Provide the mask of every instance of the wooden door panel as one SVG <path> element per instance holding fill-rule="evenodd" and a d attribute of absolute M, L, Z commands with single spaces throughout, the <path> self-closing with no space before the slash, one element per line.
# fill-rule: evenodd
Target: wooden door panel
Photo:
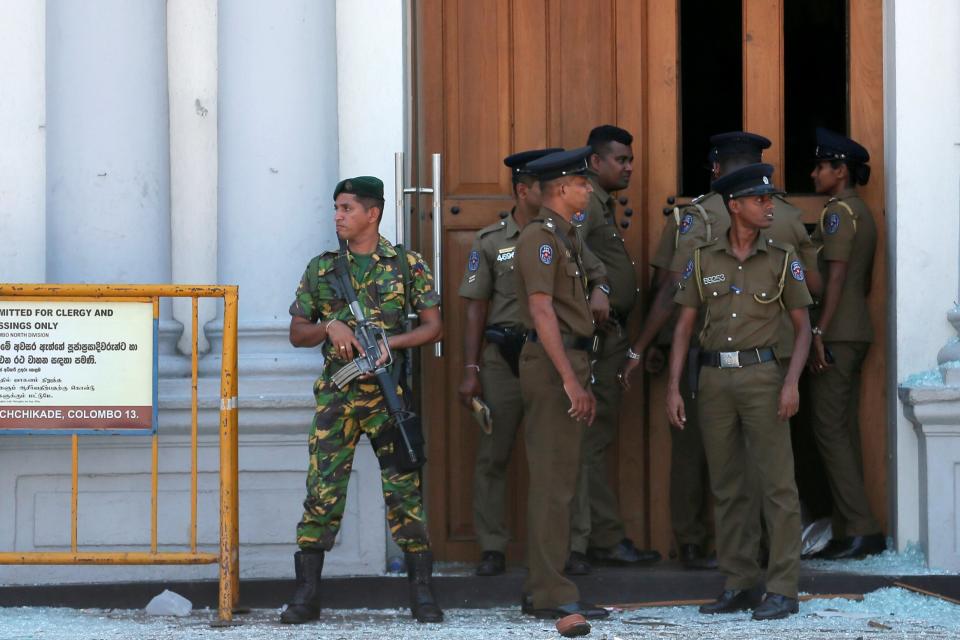
<path fill-rule="evenodd" d="M 447 177 L 445 187 L 446 194 L 498 195 L 509 191 L 509 175 L 502 171 L 501 159 L 506 155 L 510 146 L 510 83 L 508 59 L 502 52 L 509 50 L 509 8 L 507 0 L 457 0 L 444 3 L 443 38 L 445 44 L 443 74 L 445 113 L 445 135 L 443 150 Z"/>
<path fill-rule="evenodd" d="M 456 293 L 475 231 L 493 222 L 513 204 L 510 176 L 501 159 L 514 151 L 547 146 L 580 147 L 591 127 L 606 122 L 620 125 L 634 133 L 635 170 L 620 211 L 632 210 L 622 231 L 629 252 L 636 262 L 642 301 L 629 323 L 634 336 L 645 313 L 651 270 L 647 265 L 666 221 L 662 213 L 667 197 L 677 195 L 679 178 L 679 0 L 420 0 L 417 5 L 417 80 L 418 174 L 429 177 L 429 153 L 442 152 L 444 173 L 443 238 L 445 357 L 424 360 L 424 413 L 430 425 L 428 496 L 431 535 L 438 559 L 474 561 L 479 551 L 474 542 L 472 500 L 477 428 L 455 395 L 463 367 L 462 336 L 464 306 Z M 638 376 L 623 402 L 618 442 L 609 456 L 609 471 L 621 498 L 621 510 L 628 533 L 638 543 L 668 553 L 673 545 L 669 501 L 670 433 L 663 408 L 666 375 Z M 850 133 L 872 150 L 874 179 L 862 193 L 877 216 L 882 243 L 876 259 L 871 304 L 879 346 L 884 338 L 885 285 L 882 210 L 882 0 L 850 0 Z M 768 136 L 774 142 L 766 157 L 783 175 L 783 0 L 743 0 L 744 127 Z M 870 504 L 881 521 L 886 522 L 885 401 L 883 350 L 876 345 L 867 360 L 861 404 L 866 475 Z M 520 435 L 515 446 L 508 479 L 509 525 L 515 539 L 507 552 L 514 563 L 523 557 L 527 465 Z M 824 198 L 802 196 L 794 199 L 811 223 L 816 220 Z M 418 216 L 423 229 L 430 224 L 429 198 L 421 198 Z M 421 234 L 421 249 L 430 249 L 429 234 Z"/>

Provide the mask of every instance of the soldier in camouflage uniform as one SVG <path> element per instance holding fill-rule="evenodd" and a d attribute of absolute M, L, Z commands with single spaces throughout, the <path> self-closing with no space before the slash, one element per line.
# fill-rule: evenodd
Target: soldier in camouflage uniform
<path fill-rule="evenodd" d="M 379 386 L 373 378 L 358 378 L 340 390 L 330 377 L 362 351 L 353 331 L 356 323 L 334 274 L 336 252 L 326 252 L 310 260 L 291 307 L 290 341 L 296 347 L 321 346 L 325 360 L 323 372 L 313 387 L 317 405 L 309 437 L 310 459 L 304 513 L 296 531 L 300 551 L 294 556 L 298 587 L 293 603 L 280 615 L 283 623 L 301 623 L 319 617 L 318 584 L 325 552 L 332 548 L 345 510 L 346 493 L 356 445 L 364 433 L 370 438 L 380 462 L 383 488 L 391 534 L 405 554 L 411 591 L 411 607 L 414 617 L 421 622 L 441 622 L 443 614 L 434 601 L 430 585 L 432 559 L 423 510 L 419 472 L 399 472 L 393 465 L 389 431 L 395 428 L 389 418 Z M 435 342 L 442 331 L 438 299 L 429 269 L 419 254 L 396 249 L 378 231 L 383 208 L 383 183 L 375 177 L 363 176 L 341 181 L 334 190 L 336 234 L 349 244 L 348 262 L 352 284 L 364 315 L 387 332 L 389 348 L 394 352 Z M 420 317 L 419 327 L 405 333 L 403 319 L 406 298 Z"/>

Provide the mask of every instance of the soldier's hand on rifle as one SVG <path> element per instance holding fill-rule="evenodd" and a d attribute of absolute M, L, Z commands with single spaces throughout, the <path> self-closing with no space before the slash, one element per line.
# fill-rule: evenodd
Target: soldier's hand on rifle
<path fill-rule="evenodd" d="M 465 407 L 471 408 L 471 402 L 474 397 L 482 397 L 483 391 L 476 365 L 468 366 L 464 367 L 464 372 L 461 383 L 458 389 L 458 394 L 461 402 Z"/>
<path fill-rule="evenodd" d="M 359 342 L 350 328 L 346 323 L 339 320 L 333 320 L 326 326 L 327 338 L 331 343 L 341 358 L 348 361 L 353 360 L 356 354 L 362 355 L 362 348 Z"/>

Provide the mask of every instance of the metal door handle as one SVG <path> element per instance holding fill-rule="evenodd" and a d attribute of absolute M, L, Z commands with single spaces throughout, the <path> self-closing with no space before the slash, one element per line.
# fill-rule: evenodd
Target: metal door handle
<path fill-rule="evenodd" d="M 404 244 L 406 237 L 406 217 L 404 209 L 404 195 L 409 194 L 433 194 L 432 214 L 433 220 L 432 226 L 433 236 L 433 264 L 434 286 L 437 295 L 442 299 L 442 212 L 441 153 L 432 154 L 432 187 L 404 187 L 404 152 L 395 152 L 395 197 L 396 219 L 396 236 L 398 244 Z M 442 357 L 443 353 L 442 341 L 438 341 L 434 346 L 434 354 L 437 358 Z"/>
<path fill-rule="evenodd" d="M 442 290 L 443 274 L 441 245 L 442 245 L 442 172 L 441 154 L 435 152 L 432 156 L 432 190 L 433 200 L 432 204 L 433 224 L 433 252 L 434 282 L 437 295 L 442 300 Z M 443 344 L 441 339 L 434 344 L 434 356 L 440 358 L 443 354 Z"/>

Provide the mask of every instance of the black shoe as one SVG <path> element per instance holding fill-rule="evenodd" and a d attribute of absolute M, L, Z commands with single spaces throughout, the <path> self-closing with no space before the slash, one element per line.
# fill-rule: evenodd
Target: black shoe
<path fill-rule="evenodd" d="M 557 619 L 574 614 L 578 614 L 582 616 L 586 619 L 600 619 L 609 617 L 609 612 L 605 609 L 582 601 L 556 606 L 558 607 L 537 609 L 533 607 L 532 595 L 524 593 L 522 597 L 521 605 L 521 609 L 524 614 L 543 619 Z"/>
<path fill-rule="evenodd" d="M 480 562 L 477 567 L 475 573 L 478 576 L 494 576 L 503 574 L 505 571 L 505 556 L 502 552 L 496 551 L 483 551 Z"/>
<path fill-rule="evenodd" d="M 762 604 L 756 607 L 753 612 L 752 617 L 755 620 L 769 620 L 782 619 L 799 612 L 799 604 L 797 599 L 773 593 L 768 593 Z"/>
<path fill-rule="evenodd" d="M 433 556 L 431 551 L 414 553 L 405 553 L 411 604 L 411 613 L 418 622 L 427 623 L 443 622 L 443 612 L 437 604 L 431 587 L 432 565 Z"/>
<path fill-rule="evenodd" d="M 700 614 L 717 614 L 737 612 L 752 609 L 760 605 L 763 593 L 761 587 L 754 587 L 754 588 L 742 590 L 725 590 L 714 602 L 703 605 L 699 607 Z"/>
<path fill-rule="evenodd" d="M 661 558 L 661 554 L 654 550 L 642 550 L 637 548 L 629 538 L 625 538 L 616 545 L 607 549 L 595 547 L 588 549 L 587 556 L 594 564 L 613 566 L 643 566 L 658 562 Z"/>
<path fill-rule="evenodd" d="M 830 545 L 816 557 L 828 560 L 855 559 L 863 558 L 869 555 L 875 555 L 883 552 L 886 548 L 886 540 L 882 534 L 878 533 L 864 536 L 855 536 L 843 539 L 831 548 Z"/>
<path fill-rule="evenodd" d="M 685 544 L 680 547 L 679 554 L 679 558 L 685 569 L 692 570 L 717 570 L 718 564 L 715 553 L 712 553 L 708 556 L 703 554 L 701 547 L 695 544 Z"/>
<path fill-rule="evenodd" d="M 586 556 L 582 553 L 575 551 L 571 551 L 568 559 L 565 564 L 564 569 L 565 574 L 574 576 L 589 575 L 592 571 L 592 567 Z"/>
<path fill-rule="evenodd" d="M 319 583 L 322 571 L 325 553 L 321 550 L 302 550 L 295 553 L 295 571 L 297 587 L 293 600 L 281 614 L 280 621 L 285 624 L 301 624 L 318 619 L 320 611 L 320 600 Z"/>
<path fill-rule="evenodd" d="M 851 538 L 835 538 L 830 540 L 824 548 L 814 553 L 801 556 L 801 560 L 810 559 L 826 559 L 849 546 Z"/>

